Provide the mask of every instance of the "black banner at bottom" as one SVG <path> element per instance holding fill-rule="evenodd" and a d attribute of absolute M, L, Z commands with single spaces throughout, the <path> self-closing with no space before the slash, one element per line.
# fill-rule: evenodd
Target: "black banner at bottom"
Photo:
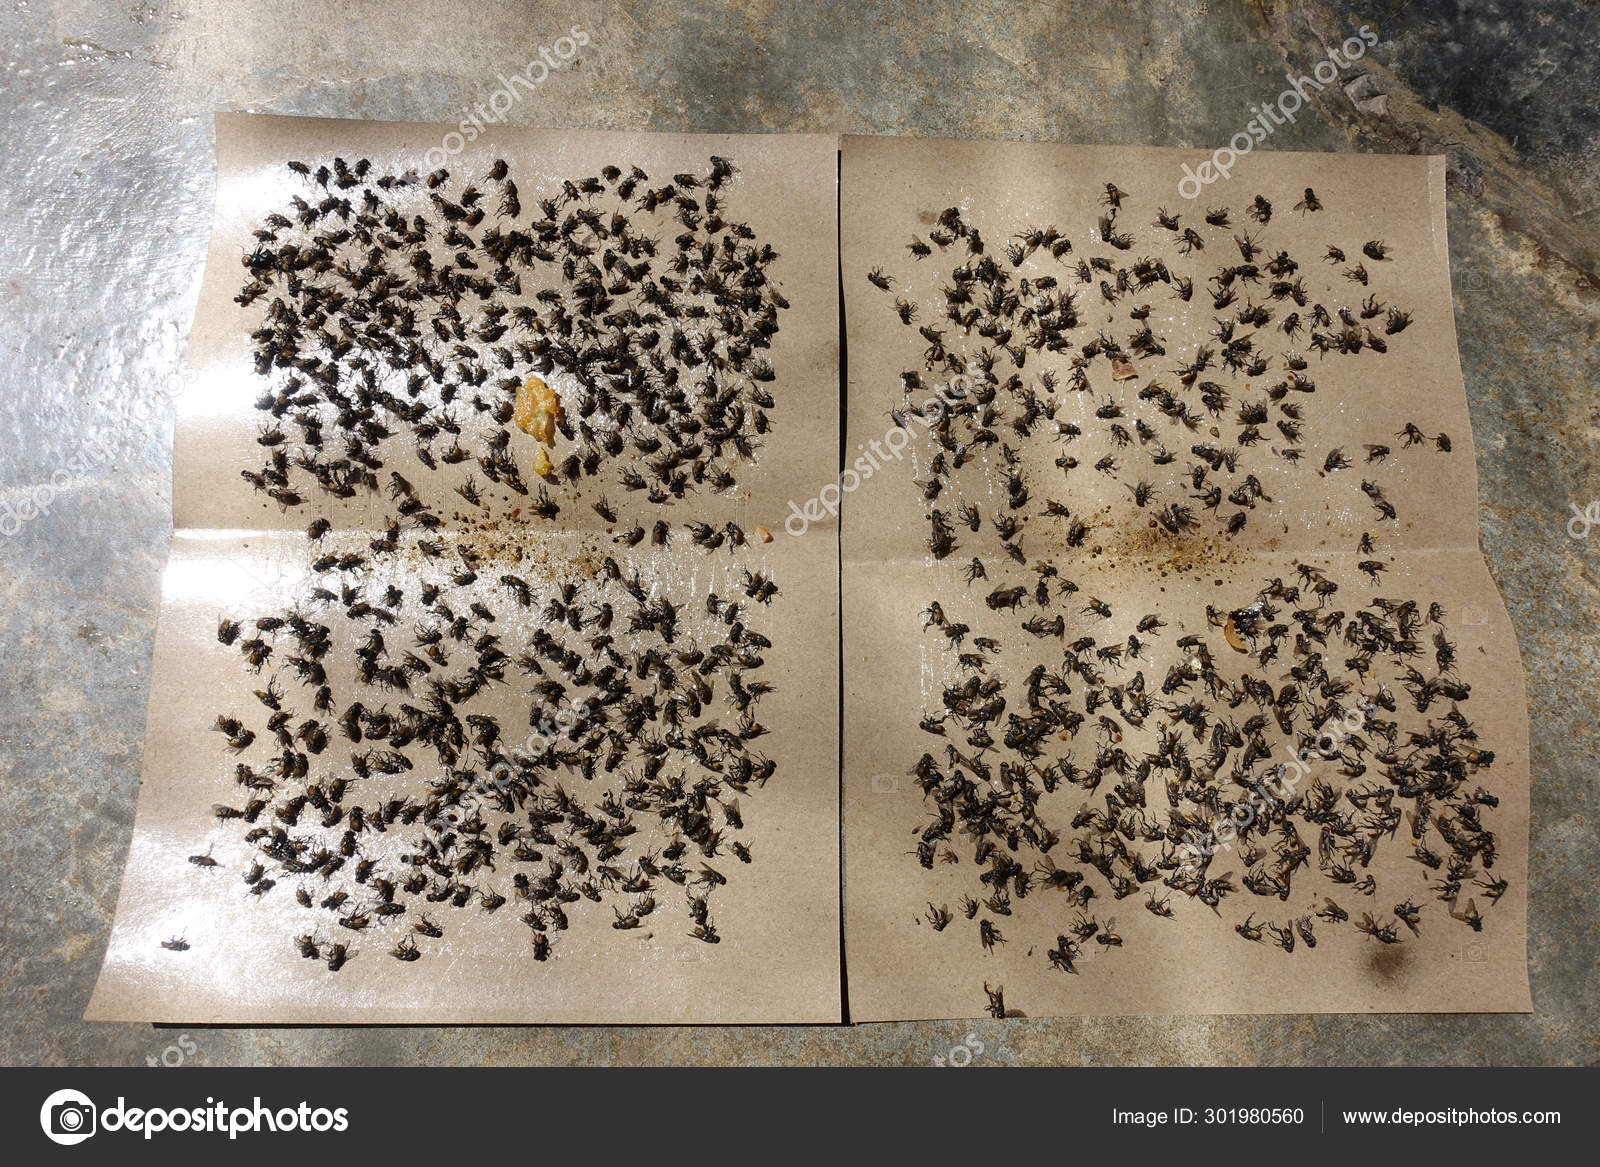
<path fill-rule="evenodd" d="M 1390 1155 L 1425 1147 L 1432 1156 L 1458 1148 L 1469 1153 L 1594 1145 L 1600 1069 L 998 1069 L 762 1069 L 408 1069 L 400 1068 L 202 1069 L 5 1069 L 0 1084 L 9 1151 L 27 1163 L 156 1156 L 167 1162 L 372 1162 L 412 1164 L 563 1154 L 743 1162 L 774 1148 L 786 1154 L 893 1155 L 894 1161 L 1017 1153 L 1074 1156 L 1093 1150 L 1124 1154 L 1269 1152 L 1273 1156 Z"/>

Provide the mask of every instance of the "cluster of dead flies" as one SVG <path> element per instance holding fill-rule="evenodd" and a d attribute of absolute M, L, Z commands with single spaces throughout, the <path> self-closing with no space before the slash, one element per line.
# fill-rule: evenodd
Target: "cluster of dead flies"
<path fill-rule="evenodd" d="M 1386 945 L 1421 929 L 1419 898 L 1435 897 L 1472 929 L 1483 926 L 1469 883 L 1491 902 L 1506 891 L 1481 814 L 1497 800 L 1472 778 L 1492 762 L 1461 708 L 1467 697 L 1439 606 L 1377 598 L 1350 614 L 1336 606 L 1339 582 L 1307 564 L 1289 585 L 1275 579 L 1245 608 L 1210 615 L 1230 656 L 1246 653 L 1251 667 L 1232 677 L 1212 654 L 1215 638 L 1191 634 L 1164 645 L 1162 614 L 1150 612 L 1111 636 L 1112 605 L 1080 594 L 1047 556 L 1023 550 L 1028 523 L 1041 515 L 1053 523 L 1050 547 L 1087 548 L 1097 520 L 1051 498 L 1037 450 L 1049 443 L 1057 482 L 1088 472 L 1122 484 L 1143 527 L 1180 539 L 1210 523 L 1230 537 L 1244 530 L 1273 478 L 1306 466 L 1326 478 L 1351 469 L 1355 460 L 1341 447 L 1309 453 L 1316 387 L 1310 356 L 1382 358 L 1413 318 L 1374 287 L 1393 250 L 1379 239 L 1327 249 L 1311 263 L 1269 243 L 1274 206 L 1258 194 L 1241 213 L 1209 208 L 1200 223 L 1160 208 L 1149 225 L 1124 221 L 1125 191 L 1107 182 L 1097 227 L 1084 249 L 1054 227 L 1029 227 L 995 246 L 954 206 L 907 246 L 915 262 L 950 254 L 929 309 L 900 295 L 895 277 L 874 268 L 867 277 L 924 345 L 918 365 L 902 373 L 898 426 L 917 420 L 932 442 L 922 481 L 932 558 L 949 558 L 967 536 L 992 528 L 1002 554 L 964 563 L 969 598 L 952 615 L 930 602 L 925 627 L 949 649 L 956 678 L 920 727 L 943 740 L 913 770 L 931 813 L 915 853 L 923 867 L 972 862 L 978 879 L 958 906 L 930 903 L 924 920 L 940 933 L 964 917 L 986 952 L 1005 942 L 1004 920 L 1029 893 L 1063 897 L 1072 918 L 1045 954 L 1052 967 L 1073 974 L 1086 956 L 1122 947 L 1112 919 L 1094 900 L 1138 898 L 1153 916 L 1172 918 L 1174 901 L 1197 900 L 1220 916 L 1223 899 L 1240 894 L 1291 907 L 1245 914 L 1237 935 L 1292 951 L 1316 946 L 1316 923 L 1344 924 L 1352 914 L 1329 895 L 1308 899 L 1307 879 L 1368 899 L 1380 893 L 1369 867 L 1381 841 L 1408 827 L 1419 869 L 1434 882 L 1391 906 L 1360 911 L 1355 927 Z M 1359 488 L 1381 522 L 1399 517 L 1377 477 L 1400 447 L 1452 451 L 1450 438 L 1410 423 L 1360 452 Z M 1174 311 L 1163 299 L 1211 304 L 1210 337 L 1172 354 L 1159 323 Z M 993 672 L 1002 652 L 1038 661 L 1018 694 Z M 1364 534 L 1356 567 L 1376 585 L 1387 567 Z M 1319 774 L 1304 788 L 1282 781 L 1290 763 L 1312 756 Z M 1292 212 L 1316 215 L 1324 204 L 1309 187 Z M 985 986 L 991 1014 L 1005 1016 L 1003 988 Z M 1127 312 L 1126 332 L 1085 321 Z"/>
<path fill-rule="evenodd" d="M 1315 355 L 1387 354 L 1391 339 L 1409 327 L 1412 314 L 1367 290 L 1393 250 L 1380 240 L 1368 240 L 1352 252 L 1330 244 L 1322 257 L 1357 294 L 1330 309 L 1308 286 L 1301 260 L 1265 241 L 1275 208 L 1258 194 L 1238 222 L 1227 207 L 1207 210 L 1200 225 L 1162 209 L 1146 228 L 1119 219 L 1126 192 L 1107 182 L 1091 255 L 1054 227 L 1028 227 L 995 249 L 955 206 L 944 211 L 926 240 L 915 236 L 907 248 L 916 261 L 948 253 L 955 257 L 933 311 L 900 297 L 892 308 L 926 342 L 920 367 L 901 373 L 904 407 L 891 411 L 898 426 L 918 417 L 936 443 L 921 490 L 930 508 L 928 550 L 938 560 L 958 550 L 962 528 L 979 533 L 986 517 L 975 501 L 954 497 L 962 468 L 977 465 L 986 481 L 973 495 L 993 495 L 1002 484 L 1006 504 L 989 517 L 1006 553 L 1021 563 L 1029 500 L 1045 494 L 1043 510 L 1073 548 L 1086 545 L 1093 521 L 1051 498 L 1048 484 L 1031 479 L 1025 444 L 1043 438 L 1059 448 L 1053 467 L 1065 478 L 1088 469 L 1124 486 L 1152 529 L 1177 537 L 1200 530 L 1208 512 L 1229 537 L 1243 530 L 1258 502 L 1272 502 L 1262 477 L 1264 448 L 1285 468 L 1305 464 L 1316 384 L 1308 357 L 1291 347 L 1302 340 Z M 1427 435 L 1410 423 L 1400 434 L 1364 446 L 1360 487 L 1381 520 L 1397 516 L 1375 474 L 1394 455 L 1394 443 L 1452 449 L 1448 434 Z M 1158 297 L 1208 301 L 1215 316 L 1209 339 L 1182 353 L 1168 351 Z M 1342 447 L 1322 451 L 1317 470 L 1326 476 L 1350 469 L 1355 461 Z M 1085 316 L 1125 311 L 1128 331 L 1089 330 Z M 1086 395 L 1093 405 L 1093 422 L 1070 420 L 1065 394 Z M 866 278 L 888 295 L 896 295 L 896 278 L 875 267 Z M 1309 187 L 1293 210 L 1303 215 L 1324 209 Z"/>
<path fill-rule="evenodd" d="M 1172 919 L 1174 902 L 1196 901 L 1221 916 L 1223 901 L 1241 895 L 1253 908 L 1234 929 L 1245 941 L 1273 943 L 1288 953 L 1317 946 L 1316 926 L 1348 923 L 1384 945 L 1420 933 L 1425 901 L 1441 901 L 1448 915 L 1477 931 L 1483 927 L 1476 898 L 1497 901 L 1508 885 L 1494 874 L 1496 839 L 1482 818 L 1499 800 L 1476 780 L 1493 761 L 1462 708 L 1470 698 L 1440 606 L 1378 597 L 1347 611 L 1338 580 L 1320 568 L 1298 563 L 1295 577 L 1271 580 L 1250 603 L 1227 612 L 1207 607 L 1208 630 L 1170 639 L 1160 613 L 1120 614 L 1047 566 L 1035 565 L 1033 586 L 998 586 L 984 595 L 982 628 L 975 630 L 932 603 L 925 613 L 926 631 L 952 656 L 956 675 L 920 728 L 940 740 L 913 768 L 930 814 L 915 853 L 924 868 L 972 862 L 977 880 L 957 908 L 929 903 L 925 919 L 938 932 L 963 917 L 986 952 L 1007 941 L 1004 925 L 1014 902 L 1033 895 L 1058 899 L 1070 922 L 1046 954 L 1051 967 L 1073 974 L 1084 956 L 1123 945 L 1102 903 L 1133 899 L 1156 918 Z M 1404 831 L 1419 877 L 1406 887 L 1383 889 L 1369 868 L 1382 843 Z M 1017 653 L 1043 657 L 1020 689 L 988 674 L 1004 649 Z"/>
<path fill-rule="evenodd" d="M 772 688 L 758 677 L 770 642 L 748 622 L 778 591 L 769 579 L 744 569 L 727 593 L 684 608 L 607 556 L 597 570 L 545 588 L 473 556 L 461 543 L 451 574 L 383 585 L 371 573 L 326 565 L 296 608 L 244 624 L 223 619 L 216 634 L 263 683 L 252 709 L 219 713 L 213 726 L 235 761 L 238 800 L 215 808 L 218 821 L 239 827 L 254 856 L 240 875 L 251 897 L 291 896 L 319 920 L 295 941 L 302 955 L 339 970 L 370 935 L 384 934 L 391 956 L 412 962 L 443 935 L 449 911 L 516 912 L 529 931 L 534 959 L 546 960 L 576 904 L 609 904 L 615 930 L 649 929 L 663 891 L 679 888 L 686 900 L 690 937 L 712 945 L 721 941 L 710 907 L 728 862 L 752 862 L 738 798 L 765 785 L 777 768 L 758 751 L 758 703 Z M 501 721 L 507 689 L 517 693 L 518 721 Z M 209 851 L 188 860 L 206 871 L 222 866 Z"/>
<path fill-rule="evenodd" d="M 752 617 L 778 594 L 775 582 L 747 568 L 729 570 L 723 593 L 682 604 L 610 556 L 554 585 L 524 578 L 450 529 L 440 514 L 450 493 L 481 509 L 496 488 L 531 514 L 553 520 L 561 508 L 543 483 L 533 495 L 512 441 L 518 393 L 530 373 L 560 377 L 562 410 L 548 412 L 570 452 L 542 472 L 546 483 L 576 482 L 616 460 L 620 485 L 653 509 L 702 487 L 725 492 L 770 428 L 769 348 L 786 301 L 766 272 L 777 255 L 724 207 L 735 165 L 713 156 L 708 171 L 653 185 L 642 169 L 607 166 L 524 209 L 508 164 L 498 160 L 478 182 L 453 186 L 449 173 L 376 175 L 368 161 L 289 165 L 310 187 L 259 228 L 238 304 L 262 314 L 251 336 L 256 371 L 273 385 L 259 398 L 267 462 L 243 477 L 287 510 L 315 496 L 388 498 L 376 534 L 343 533 L 321 518 L 309 526 L 311 584 L 290 608 L 243 623 L 223 618 L 216 634 L 263 683 L 251 708 L 216 715 L 241 795 L 215 814 L 240 829 L 253 857 L 240 874 L 250 896 L 290 895 L 319 921 L 295 940 L 300 954 L 337 971 L 375 934 L 397 960 L 417 961 L 455 912 L 515 911 L 529 931 L 534 959 L 545 960 L 583 901 L 610 906 L 615 930 L 650 929 L 668 888 L 681 889 L 691 938 L 720 943 L 711 905 L 728 865 L 753 862 L 738 800 L 771 779 L 777 766 L 758 750 L 765 638 Z M 689 521 L 683 529 L 700 549 L 744 547 L 743 529 Z M 648 538 L 644 524 L 624 522 L 603 495 L 594 505 L 624 553 Z M 652 546 L 667 546 L 674 528 L 657 518 L 647 533 Z M 223 866 L 209 851 L 189 858 L 202 871 Z M 453 466 L 471 471 L 447 490 Z"/>
<path fill-rule="evenodd" d="M 342 500 L 378 492 L 385 463 L 459 466 L 469 473 L 454 494 L 480 508 L 495 491 L 533 514 L 552 519 L 559 509 L 547 486 L 595 475 L 614 462 L 620 487 L 660 506 L 696 490 L 729 491 L 769 430 L 774 372 L 767 354 L 787 302 L 768 271 L 777 254 L 746 224 L 728 218 L 726 201 L 737 167 L 714 156 L 704 174 L 680 173 L 657 185 L 638 167 L 605 166 L 598 175 L 573 180 L 525 207 L 506 161 L 464 184 L 442 169 L 426 176 L 377 174 L 366 159 L 315 166 L 289 162 L 309 188 L 264 220 L 243 263 L 250 274 L 235 301 L 261 316 L 251 335 L 255 369 L 272 380 L 255 405 L 267 417 L 259 435 L 267 461 L 243 477 L 286 509 L 320 493 Z M 538 481 L 517 464 L 510 429 L 519 388 L 529 374 L 556 376 L 564 408 L 555 423 L 567 444 Z M 439 526 L 438 509 L 456 501 L 446 490 L 404 518 L 413 526 Z"/>

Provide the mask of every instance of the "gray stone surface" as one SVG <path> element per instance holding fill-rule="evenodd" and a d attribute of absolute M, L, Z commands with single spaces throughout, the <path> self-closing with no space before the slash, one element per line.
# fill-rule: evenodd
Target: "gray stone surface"
<path fill-rule="evenodd" d="M 1250 104 L 1275 98 L 1287 67 L 1307 68 L 1364 21 L 1384 42 L 1269 146 L 1281 149 L 1427 151 L 1451 154 L 1450 234 L 1462 359 L 1480 455 L 1482 540 L 1521 637 L 1533 718 L 1531 1016 L 1132 1018 L 878 1025 L 849 1028 L 632 1028 L 184 1029 L 206 1064 L 550 1063 L 924 1064 L 975 1029 L 985 1042 L 984 1063 L 1534 1064 L 1600 1062 L 1595 810 L 1600 664 L 1592 631 L 1600 585 L 1600 537 L 1568 538 L 1569 506 L 1600 498 L 1596 337 L 1596 16 L 1581 3 L 1305 3 L 800 3 L 417 3 L 177 0 L 159 3 L 4 0 L 0 120 L 7 149 L 0 175 L 0 515 L 51 484 L 48 511 L 0 540 L 0 1060 L 13 1064 L 141 1064 L 176 1042 L 181 1032 L 80 1020 L 106 940 L 136 800 L 149 655 L 169 524 L 171 412 L 161 387 L 178 363 L 199 279 L 212 195 L 212 110 L 447 121 L 577 22 L 594 43 L 508 116 L 517 124 L 667 131 L 834 131 L 1211 147 L 1244 127 Z"/>

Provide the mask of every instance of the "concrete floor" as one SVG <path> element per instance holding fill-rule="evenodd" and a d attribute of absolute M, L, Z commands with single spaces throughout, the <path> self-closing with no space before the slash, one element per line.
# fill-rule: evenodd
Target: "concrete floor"
<path fill-rule="evenodd" d="M 5 885 L 0 933 L 0 1060 L 12 1064 L 140 1064 L 163 1053 L 209 1064 L 924 1064 L 976 1029 L 988 1064 L 1516 1064 L 1600 1062 L 1600 946 L 1592 897 L 1600 857 L 1595 818 L 1600 662 L 1592 629 L 1600 591 L 1600 540 L 1568 537 L 1569 507 L 1600 499 L 1597 176 L 1597 16 L 1582 3 L 1323 3 L 936 3 L 600 3 L 231 1 L 7 0 L 0 14 L 8 56 L 0 86 L 3 319 L 0 323 L 0 511 L 53 482 L 49 511 L 0 541 L 0 880 Z M 1450 234 L 1462 358 L 1478 447 L 1483 541 L 1521 637 L 1533 719 L 1532 1016 L 1109 1018 L 817 1028 L 193 1029 L 185 1032 L 80 1021 L 105 943 L 136 800 L 150 650 L 169 526 L 171 417 L 160 387 L 179 361 L 201 271 L 212 198 L 212 110 L 449 122 L 576 22 L 593 43 L 509 115 L 519 124 L 663 131 L 826 131 L 1212 147 L 1243 128 L 1249 112 L 1363 22 L 1382 37 L 1349 92 L 1329 87 L 1312 114 L 1274 134 L 1272 148 L 1450 153 Z"/>

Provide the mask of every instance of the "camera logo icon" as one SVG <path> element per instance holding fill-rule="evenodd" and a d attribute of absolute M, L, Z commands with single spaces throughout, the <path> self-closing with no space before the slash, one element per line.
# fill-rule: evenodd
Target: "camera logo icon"
<path fill-rule="evenodd" d="M 1466 944 L 1462 951 L 1462 959 L 1468 963 L 1484 963 L 1488 961 L 1488 952 L 1487 947 L 1482 941 L 1474 941 Z"/>
<path fill-rule="evenodd" d="M 94 1103 L 82 1092 L 64 1088 L 49 1095 L 41 1108 L 40 1121 L 45 1135 L 59 1145 L 74 1145 L 87 1139 L 97 1132 L 97 1111 Z"/>
<path fill-rule="evenodd" d="M 871 789 L 874 794 L 896 793 L 898 789 L 898 776 L 893 774 L 874 774 L 871 779 Z"/>

